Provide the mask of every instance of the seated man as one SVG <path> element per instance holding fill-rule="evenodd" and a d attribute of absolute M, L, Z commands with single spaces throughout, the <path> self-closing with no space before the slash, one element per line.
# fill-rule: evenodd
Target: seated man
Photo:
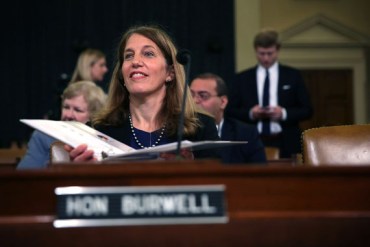
<path fill-rule="evenodd" d="M 62 107 L 61 120 L 66 121 L 78 121 L 84 123 L 88 122 L 97 111 L 101 109 L 105 102 L 106 96 L 103 90 L 93 82 L 89 81 L 81 81 L 71 84 L 66 88 L 61 96 L 62 100 Z M 47 166 L 50 158 L 50 145 L 57 140 L 37 130 L 34 131 L 28 144 L 28 148 L 26 154 L 17 166 L 18 169 L 29 168 L 43 168 Z"/>
<path fill-rule="evenodd" d="M 219 135 L 222 140 L 237 141 L 248 141 L 247 144 L 233 146 L 222 149 L 221 155 L 223 163 L 265 163 L 266 159 L 264 147 L 259 137 L 257 129 L 254 126 L 246 124 L 231 118 L 224 118 L 224 111 L 228 103 L 227 87 L 223 79 L 216 75 L 210 73 L 206 73 L 197 76 L 191 83 L 190 88 L 193 97 L 197 105 L 209 113 L 214 116 Z"/>

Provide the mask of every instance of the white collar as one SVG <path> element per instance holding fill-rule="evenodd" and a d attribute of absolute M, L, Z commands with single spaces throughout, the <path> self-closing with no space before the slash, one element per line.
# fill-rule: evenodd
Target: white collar
<path fill-rule="evenodd" d="M 218 136 L 221 137 L 222 129 L 224 123 L 224 119 L 223 117 L 218 125 L 216 123 L 216 127 L 218 132 Z"/>

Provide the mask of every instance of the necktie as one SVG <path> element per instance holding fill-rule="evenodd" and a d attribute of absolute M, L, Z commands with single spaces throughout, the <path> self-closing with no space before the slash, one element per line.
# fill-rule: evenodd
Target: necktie
<path fill-rule="evenodd" d="M 269 106 L 269 90 L 270 86 L 269 73 L 267 69 L 266 70 L 266 74 L 263 91 L 263 100 L 262 104 L 264 108 L 265 107 Z M 264 119 L 262 122 L 262 134 L 267 135 L 271 134 L 270 133 L 270 120 L 268 119 Z"/>
<path fill-rule="evenodd" d="M 221 132 L 222 132 L 220 127 L 222 127 L 220 125 L 216 125 L 217 130 L 218 134 L 218 135 L 221 139 Z"/>

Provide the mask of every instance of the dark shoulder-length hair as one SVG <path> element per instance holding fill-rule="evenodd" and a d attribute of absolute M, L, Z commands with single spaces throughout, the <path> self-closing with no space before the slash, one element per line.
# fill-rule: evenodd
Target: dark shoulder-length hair
<path fill-rule="evenodd" d="M 124 59 L 123 57 L 128 39 L 134 34 L 139 34 L 153 41 L 158 46 L 166 61 L 168 68 L 172 68 L 174 75 L 173 81 L 166 82 L 166 93 L 161 111 L 157 119 L 159 124 L 166 124 L 166 128 L 167 134 L 171 135 L 176 134 L 181 106 L 185 82 L 185 74 L 183 65 L 179 64 L 176 59 L 177 49 L 174 43 L 168 34 L 162 29 L 156 26 L 134 26 L 124 33 L 118 45 L 116 57 L 116 64 L 114 68 L 108 94 L 108 101 L 104 110 L 93 120 L 93 124 L 111 125 L 116 126 L 121 124 L 128 118 L 129 112 L 129 93 L 124 84 L 124 78 L 122 74 L 122 66 Z M 199 124 L 196 112 L 196 108 L 188 87 L 186 102 L 184 124 L 184 134 L 194 134 Z"/>

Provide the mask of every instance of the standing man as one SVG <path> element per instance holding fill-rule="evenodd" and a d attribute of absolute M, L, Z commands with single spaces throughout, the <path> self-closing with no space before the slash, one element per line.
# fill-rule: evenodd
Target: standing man
<path fill-rule="evenodd" d="M 216 126 L 218 130 L 218 134 L 222 140 L 237 141 L 248 141 L 247 144 L 238 145 L 230 147 L 224 147 L 220 153 L 223 163 L 265 163 L 266 159 L 264 147 L 259 137 L 257 130 L 254 126 L 246 124 L 231 118 L 224 118 L 224 111 L 228 103 L 227 87 L 222 78 L 214 74 L 206 73 L 197 76 L 191 83 L 190 90 L 196 104 L 210 114 L 214 116 Z"/>
<path fill-rule="evenodd" d="M 231 116 L 248 123 L 256 124 L 262 140 L 265 146 L 271 146 L 278 147 L 282 158 L 291 158 L 293 154 L 300 153 L 301 149 L 300 141 L 301 131 L 299 127 L 299 122 L 311 118 L 313 111 L 309 95 L 300 72 L 296 69 L 280 64 L 278 60 L 280 45 L 277 32 L 273 30 L 266 30 L 259 33 L 255 36 L 254 44 L 258 65 L 238 74 L 234 82 L 227 113 Z"/>

